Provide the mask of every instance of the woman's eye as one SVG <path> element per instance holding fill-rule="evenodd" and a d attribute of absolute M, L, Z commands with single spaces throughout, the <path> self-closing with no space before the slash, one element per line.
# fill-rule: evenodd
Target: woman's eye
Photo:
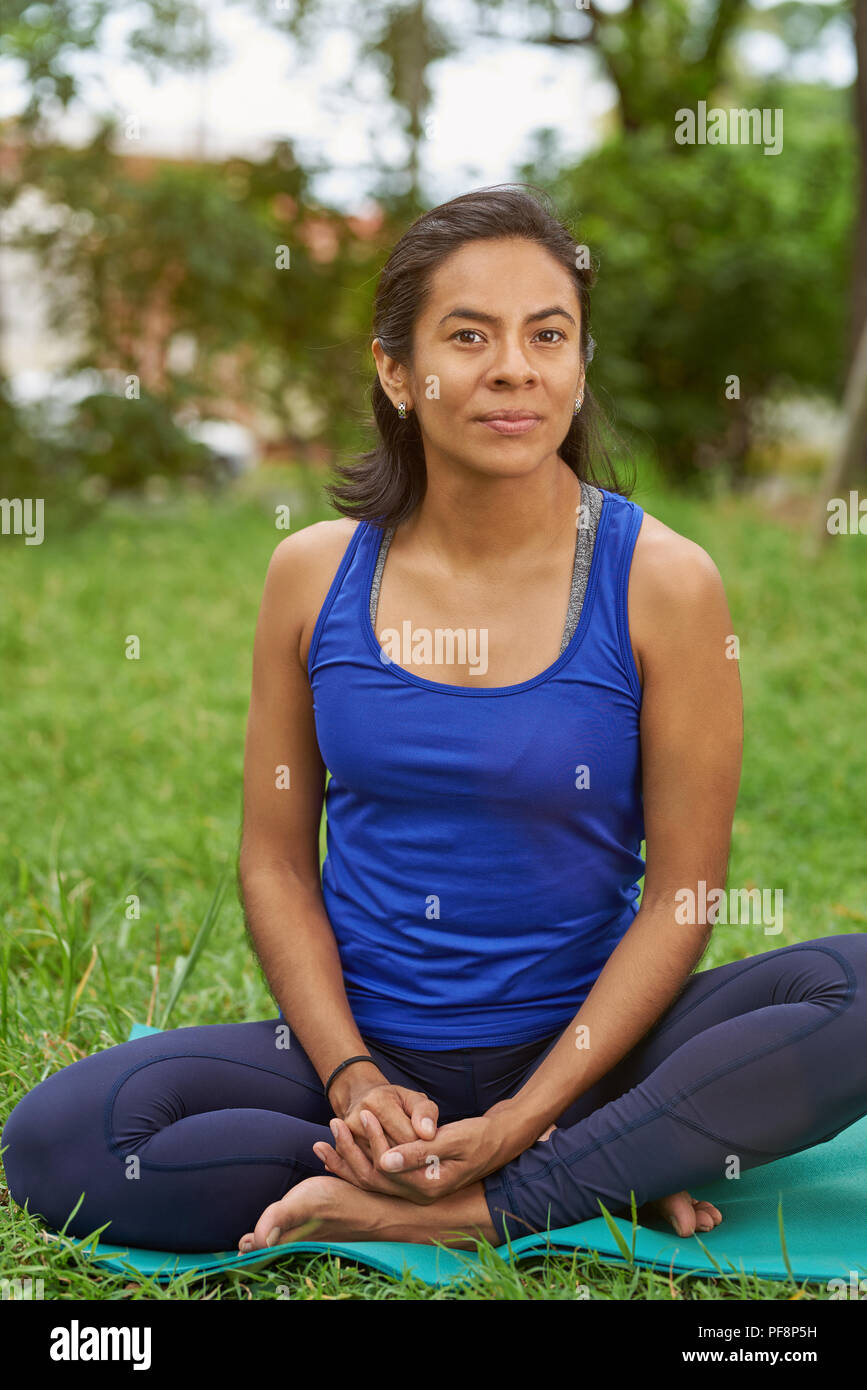
<path fill-rule="evenodd" d="M 458 340 L 467 341 L 465 335 L 472 335 L 481 336 L 479 330 L 465 329 L 456 331 L 452 336 L 452 340 Z M 540 330 L 539 337 L 543 334 L 555 334 L 559 336 L 550 341 L 555 341 L 564 340 L 566 336 L 562 330 L 555 328 Z"/>

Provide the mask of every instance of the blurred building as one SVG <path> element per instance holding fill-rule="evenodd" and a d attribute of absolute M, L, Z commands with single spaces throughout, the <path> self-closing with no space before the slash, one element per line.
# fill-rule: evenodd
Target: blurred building
<path fill-rule="evenodd" d="M 3 215 L 3 234 L 0 238 L 0 370 L 14 398 L 24 403 L 46 403 L 62 413 L 92 391 L 113 389 L 117 372 L 106 372 L 97 364 L 89 371 L 72 374 L 72 368 L 86 350 L 86 341 L 75 321 L 75 285 L 65 284 L 62 291 L 71 308 L 60 333 L 52 324 L 49 310 L 59 291 L 46 283 L 44 270 L 36 253 L 9 245 L 21 229 L 50 232 L 69 219 L 69 211 L 52 204 L 38 187 L 22 188 Z M 239 469 L 256 459 L 282 455 L 288 450 L 314 464 L 327 461 L 328 451 L 314 440 L 319 422 L 316 409 L 303 391 L 291 389 L 291 416 L 298 429 L 288 438 L 280 422 L 266 417 L 237 389 L 247 352 L 242 346 L 215 361 L 209 374 L 216 390 L 206 403 L 206 415 L 191 405 L 177 421 Z M 129 315 L 130 371 L 135 371 L 148 389 L 158 394 L 167 369 L 179 373 L 192 369 L 196 354 L 196 340 L 189 332 L 173 331 L 171 297 L 181 267 L 166 264 L 165 273 L 154 282 L 151 299 L 143 313 L 139 304 L 132 314 L 119 302 L 116 309 L 118 325 Z M 313 259 L 326 264 L 336 256 L 340 238 L 335 220 L 319 210 L 293 224 L 293 235 L 303 243 Z M 126 176 L 147 180 L 162 166 L 198 167 L 201 160 L 148 153 L 125 153 L 118 156 Z M 0 123 L 0 179 L 7 190 L 16 188 L 21 146 L 13 122 Z M 374 239 L 382 223 L 382 213 L 376 208 L 369 214 L 345 219 L 360 240 Z M 294 219 L 298 204 L 289 194 L 280 194 L 280 213 Z"/>

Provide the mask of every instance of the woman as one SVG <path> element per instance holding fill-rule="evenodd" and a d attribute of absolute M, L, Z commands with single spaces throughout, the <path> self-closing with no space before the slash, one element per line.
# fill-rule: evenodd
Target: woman
<path fill-rule="evenodd" d="M 332 491 L 342 518 L 311 526 L 278 544 L 268 572 L 254 647 L 240 878 L 250 933 L 282 1015 L 279 1020 L 181 1029 L 111 1048 L 52 1075 L 19 1103 L 3 1132 L 12 1196 L 60 1226 L 84 1190 L 73 1235 L 110 1220 L 109 1240 L 172 1250 L 253 1249 L 290 1240 L 311 1220 L 317 1239 L 394 1239 L 463 1245 L 567 1225 L 631 1204 L 685 1235 L 717 1225 L 722 1213 L 685 1191 L 827 1140 L 867 1112 L 864 1024 L 867 936 L 835 936 L 765 951 L 695 975 L 713 925 L 682 903 L 724 884 L 741 761 L 742 705 L 729 613 L 718 570 L 704 551 L 647 514 L 622 493 L 595 433 L 586 381 L 590 276 L 568 231 L 526 190 L 506 187 L 464 195 L 418 219 L 394 249 L 378 285 L 374 329 L 374 410 L 381 441 Z M 328 853 L 320 881 L 317 843 L 327 768 Z"/>

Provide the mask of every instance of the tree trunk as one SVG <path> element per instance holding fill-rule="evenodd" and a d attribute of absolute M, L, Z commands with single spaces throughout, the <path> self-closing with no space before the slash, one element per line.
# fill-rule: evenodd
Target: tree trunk
<path fill-rule="evenodd" d="M 853 272 L 852 316 L 850 328 L 850 363 L 854 363 L 867 314 L 867 0 L 854 0 L 854 35 L 856 58 L 856 77 L 854 87 L 854 114 L 858 148 L 860 156 L 859 199 L 857 214 Z"/>
<path fill-rule="evenodd" d="M 855 120 L 859 154 L 859 202 L 857 214 L 853 272 L 852 311 L 850 334 L 850 364 L 843 405 L 845 416 L 843 440 L 829 462 L 820 491 L 820 506 L 817 512 L 814 536 L 816 548 L 820 548 L 829 539 L 827 503 L 830 498 L 840 496 L 860 479 L 867 477 L 867 0 L 854 0 L 854 34 L 857 65 L 854 88 Z"/>
<path fill-rule="evenodd" d="M 864 459 L 867 452 L 867 320 L 865 320 L 853 363 L 850 371 L 843 403 L 845 416 L 844 433 L 840 446 L 829 464 L 820 491 L 820 509 L 816 518 L 815 539 L 817 548 L 827 541 L 830 534 L 827 528 L 827 503 L 833 497 L 841 497 L 859 476 L 864 477 Z"/>

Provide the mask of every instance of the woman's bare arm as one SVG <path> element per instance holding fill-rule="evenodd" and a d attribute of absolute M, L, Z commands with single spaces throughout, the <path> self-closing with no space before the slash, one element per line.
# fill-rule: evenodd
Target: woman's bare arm
<path fill-rule="evenodd" d="M 319 869 L 319 835 L 326 774 L 317 743 L 306 663 L 314 624 L 354 528 L 351 521 L 321 522 L 284 539 L 275 549 L 268 569 L 254 642 L 252 684 L 245 749 L 243 833 L 239 861 L 239 877 L 250 936 L 274 996 L 290 1028 L 324 1082 L 341 1060 L 368 1052 L 348 1004 L 337 946 L 322 898 Z M 410 1118 L 437 1120 L 437 1107 L 425 1097 L 406 1106 L 373 1063 L 357 1063 L 340 1074 L 328 1092 L 333 1108 L 363 1137 L 364 1130 L 352 1122 L 352 1110 L 361 1094 L 390 1134 L 409 1140 L 428 1131 L 413 1127 Z M 375 1100 L 369 1095 L 372 1087 L 386 1087 Z"/>

